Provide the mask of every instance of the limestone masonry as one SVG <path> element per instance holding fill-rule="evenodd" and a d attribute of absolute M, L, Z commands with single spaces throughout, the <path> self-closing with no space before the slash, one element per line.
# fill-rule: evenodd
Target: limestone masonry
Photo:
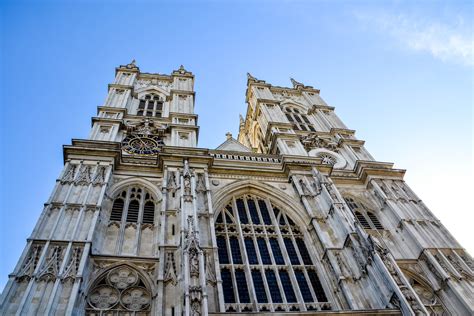
<path fill-rule="evenodd" d="M 116 68 L 115 82 L 109 85 L 107 99 L 92 119 L 92 128 L 88 139 L 73 139 L 72 144 L 64 146 L 64 167 L 0 299 L 1 315 L 220 315 L 228 313 L 252 314 L 355 315 L 474 315 L 473 260 L 403 180 L 405 170 L 394 169 L 392 163 L 376 161 L 355 136 L 355 131 L 347 128 L 320 96 L 319 90 L 291 79 L 292 88 L 273 86 L 248 74 L 246 95 L 247 113 L 241 119 L 237 140 L 230 135 L 217 149 L 198 148 L 198 117 L 194 112 L 194 76 L 182 66 L 168 75 L 141 72 L 134 62 Z"/>

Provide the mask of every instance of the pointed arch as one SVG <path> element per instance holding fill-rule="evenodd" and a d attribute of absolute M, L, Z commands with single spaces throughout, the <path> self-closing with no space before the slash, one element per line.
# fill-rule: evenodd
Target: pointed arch
<path fill-rule="evenodd" d="M 250 180 L 233 182 L 217 192 L 216 197 L 215 229 L 219 267 L 222 280 L 222 293 L 226 311 L 264 311 L 269 310 L 286 311 L 320 310 L 331 309 L 326 294 L 331 292 L 321 284 L 320 278 L 322 274 L 317 253 L 312 245 L 310 233 L 304 229 L 309 221 L 299 201 L 269 185 Z M 255 291 L 250 290 L 252 283 Z"/>
<path fill-rule="evenodd" d="M 165 98 L 170 96 L 170 93 L 164 89 L 156 85 L 151 85 L 146 87 L 145 87 L 135 90 L 134 96 L 138 98 L 145 95 L 146 94 L 150 93 L 154 93 L 165 96 L 162 100 L 166 100 L 167 99 Z"/>
<path fill-rule="evenodd" d="M 220 210 L 226 207 L 229 201 L 230 197 L 239 195 L 252 194 L 257 196 L 268 197 L 277 207 L 291 211 L 290 217 L 301 227 L 305 227 L 310 220 L 309 216 L 301 204 L 299 200 L 297 200 L 282 190 L 268 184 L 252 180 L 238 180 L 223 187 L 215 192 L 213 204 L 215 210 Z M 215 221 L 218 214 L 218 212 L 214 212 Z"/>
<path fill-rule="evenodd" d="M 440 298 L 433 289 L 433 285 L 425 278 L 419 273 L 406 269 L 401 269 L 404 275 L 405 275 L 413 289 L 418 296 L 425 307 L 430 313 L 430 315 L 445 315 L 446 311 L 444 304 Z"/>
<path fill-rule="evenodd" d="M 161 201 L 161 193 L 159 187 L 148 180 L 144 178 L 140 177 L 131 177 L 120 181 L 114 184 L 109 190 L 108 196 L 113 199 L 125 188 L 132 185 L 140 185 L 146 188 L 153 197 L 155 201 Z"/>
<path fill-rule="evenodd" d="M 353 212 L 354 216 L 364 229 L 370 229 L 383 230 L 384 228 L 378 217 L 375 213 L 374 210 L 368 207 L 368 203 L 364 200 L 349 194 L 343 194 L 344 199 L 347 205 L 350 209 Z"/>

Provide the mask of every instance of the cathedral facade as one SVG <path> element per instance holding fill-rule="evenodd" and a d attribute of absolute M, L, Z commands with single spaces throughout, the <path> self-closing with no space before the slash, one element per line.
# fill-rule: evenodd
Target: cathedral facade
<path fill-rule="evenodd" d="M 223 315 L 229 313 L 249 314 L 394 315 L 472 315 L 474 311 L 473 260 L 403 180 L 405 170 L 392 168 L 394 164 L 375 160 L 352 130 L 346 127 L 316 89 L 291 79 L 292 87 L 273 86 L 248 74 L 246 95 L 247 113 L 241 119 L 237 140 L 230 135 L 217 149 L 198 148 L 198 117 L 194 112 L 194 75 L 182 67 L 168 75 L 141 72 L 134 62 L 116 68 L 115 80 L 109 87 L 105 103 L 99 107 L 88 139 L 75 139 L 63 148 L 65 165 L 20 258 L 0 298 L 1 315 Z"/>

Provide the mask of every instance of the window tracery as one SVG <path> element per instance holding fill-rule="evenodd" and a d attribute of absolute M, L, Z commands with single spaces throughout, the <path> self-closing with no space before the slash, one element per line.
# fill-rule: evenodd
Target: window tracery
<path fill-rule="evenodd" d="M 162 117 L 163 107 L 163 102 L 159 96 L 154 94 L 148 94 L 144 96 L 144 98 L 139 100 L 139 104 L 137 114 L 139 116 L 158 117 Z"/>
<path fill-rule="evenodd" d="M 312 124 L 309 120 L 307 116 L 307 115 L 301 113 L 298 109 L 290 107 L 285 107 L 283 110 L 287 118 L 292 124 L 294 129 L 297 130 L 307 131 L 311 131 L 315 132 L 316 131 Z"/>
<path fill-rule="evenodd" d="M 330 309 L 328 301 L 318 276 L 316 268 L 305 243 L 304 236 L 300 229 L 291 218 L 268 200 L 252 195 L 245 195 L 233 199 L 218 215 L 216 219 L 216 235 L 223 293 L 226 311 L 296 311 Z M 252 281 L 253 287 L 249 285 Z"/>
<path fill-rule="evenodd" d="M 344 199 L 358 221 L 364 229 L 370 229 L 383 230 L 384 228 L 380 221 L 374 213 L 366 208 L 363 204 L 357 201 L 350 197 L 345 197 Z"/>
<path fill-rule="evenodd" d="M 130 187 L 123 190 L 114 200 L 110 217 L 110 221 L 116 221 L 121 222 L 124 218 L 126 223 L 136 223 L 153 224 L 154 222 L 155 205 L 154 198 L 146 190 L 139 187 Z M 140 216 L 140 212 L 143 208 L 143 212 Z M 125 201 L 129 201 L 126 206 Z"/>
<path fill-rule="evenodd" d="M 143 186 L 132 185 L 125 188 L 116 195 L 111 210 L 103 244 L 103 250 L 105 254 L 151 256 L 154 250 L 153 237 L 158 227 L 155 224 L 155 214 L 156 204 L 155 199 L 149 191 Z"/>
<path fill-rule="evenodd" d="M 121 266 L 115 268 L 104 274 L 96 280 L 95 284 L 89 291 L 87 298 L 86 315 L 150 315 L 150 308 L 152 295 L 138 272 L 127 266 Z"/>

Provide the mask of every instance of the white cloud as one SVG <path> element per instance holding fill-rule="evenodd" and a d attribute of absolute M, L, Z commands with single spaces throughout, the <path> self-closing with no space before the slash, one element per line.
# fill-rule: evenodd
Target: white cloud
<path fill-rule="evenodd" d="M 474 66 L 474 42 L 472 29 L 471 25 L 465 23 L 463 19 L 457 18 L 453 18 L 451 24 L 445 24 L 435 21 L 431 21 L 420 17 L 410 16 L 402 14 L 397 15 L 378 12 L 376 13 L 357 12 L 355 15 L 359 20 L 376 29 L 387 34 L 397 41 L 402 47 L 414 51 L 427 52 L 435 58 L 449 62 L 454 62 L 470 66 Z"/>

